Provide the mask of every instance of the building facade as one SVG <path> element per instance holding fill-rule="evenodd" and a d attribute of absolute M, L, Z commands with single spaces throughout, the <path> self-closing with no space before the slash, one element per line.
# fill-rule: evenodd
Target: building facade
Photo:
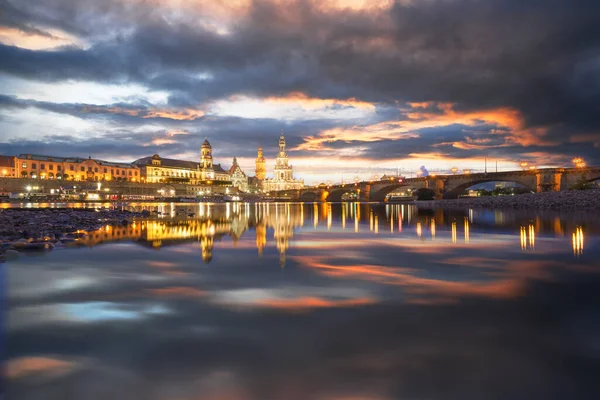
<path fill-rule="evenodd" d="M 279 150 L 275 164 L 273 178 L 271 179 L 265 179 L 263 182 L 263 189 L 265 192 L 286 190 L 295 189 L 302 189 L 304 186 L 304 180 L 295 180 L 293 177 L 293 167 L 289 163 L 289 158 L 286 152 L 286 141 L 282 133 L 279 140 Z"/>
<path fill-rule="evenodd" d="M 212 148 L 208 140 L 205 140 L 200 149 L 200 161 L 198 162 L 170 159 L 161 157 L 157 154 L 135 160 L 133 164 L 139 167 L 142 181 L 150 183 L 177 183 L 195 185 L 230 185 L 231 181 L 228 171 L 223 170 L 220 164 L 213 165 Z"/>
<path fill-rule="evenodd" d="M 15 156 L 6 156 L 0 155 L 0 177 L 11 178 L 16 177 L 15 164 Z"/>
<path fill-rule="evenodd" d="M 140 180 L 140 170 L 136 165 L 124 163 L 118 163 L 95 159 L 57 157 L 44 155 L 22 154 L 14 158 L 14 176 L 19 178 L 54 179 L 59 179 L 73 181 L 127 181 L 136 182 Z"/>
<path fill-rule="evenodd" d="M 229 174 L 231 181 L 231 185 L 237 189 L 242 192 L 249 192 L 249 182 L 248 178 L 239 165 L 236 157 L 234 157 L 232 166 L 229 170 Z"/>

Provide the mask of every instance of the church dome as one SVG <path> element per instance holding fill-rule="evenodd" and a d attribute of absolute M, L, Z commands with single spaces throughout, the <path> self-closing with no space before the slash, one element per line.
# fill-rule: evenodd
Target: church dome
<path fill-rule="evenodd" d="M 204 148 L 211 148 L 211 146 L 208 140 L 209 139 L 205 139 L 205 140 L 202 145 L 201 147 Z"/>

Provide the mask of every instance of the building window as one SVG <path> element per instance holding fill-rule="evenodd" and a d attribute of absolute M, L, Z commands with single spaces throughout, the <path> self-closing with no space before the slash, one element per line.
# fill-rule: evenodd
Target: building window
<path fill-rule="evenodd" d="M 94 171 L 97 172 L 99 171 L 97 166 L 96 168 L 95 166 Z"/>
<path fill-rule="evenodd" d="M 43 170 L 45 170 L 45 164 L 43 163 L 40 164 L 40 169 Z"/>
<path fill-rule="evenodd" d="M 74 166 L 72 165 L 70 165 L 70 171 L 74 171 Z"/>
<path fill-rule="evenodd" d="M 32 169 L 36 169 L 37 168 L 37 164 L 36 163 L 32 163 L 31 166 Z"/>
<path fill-rule="evenodd" d="M 62 170 L 62 166 L 61 165 L 57 165 L 57 171 L 61 171 Z"/>
<path fill-rule="evenodd" d="M 111 169 L 111 175 L 114 175 L 114 169 Z"/>
<path fill-rule="evenodd" d="M 85 172 L 85 167 L 83 166 L 81 166 L 80 169 L 81 172 Z"/>
<path fill-rule="evenodd" d="M 27 167 L 27 163 L 25 162 L 22 163 L 22 168 L 26 169 Z"/>
<path fill-rule="evenodd" d="M 129 170 L 129 176 L 133 175 L 132 174 L 131 170 L 130 172 Z"/>
<path fill-rule="evenodd" d="M 49 170 L 54 170 L 54 165 L 52 164 L 49 165 Z"/>

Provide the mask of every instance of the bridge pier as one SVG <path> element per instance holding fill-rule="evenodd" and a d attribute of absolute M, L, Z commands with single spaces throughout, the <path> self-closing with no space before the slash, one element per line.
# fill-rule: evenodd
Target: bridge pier
<path fill-rule="evenodd" d="M 540 170 L 536 175 L 536 192 L 555 191 L 560 191 L 569 188 L 563 188 L 561 184 L 564 171 L 565 170 L 561 168 L 557 168 L 552 170 Z"/>

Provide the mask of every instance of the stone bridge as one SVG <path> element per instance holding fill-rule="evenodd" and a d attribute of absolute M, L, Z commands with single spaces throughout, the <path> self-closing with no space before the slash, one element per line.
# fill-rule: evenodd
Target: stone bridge
<path fill-rule="evenodd" d="M 585 168 L 549 168 L 520 171 L 513 171 L 431 176 L 415 178 L 404 178 L 398 181 L 379 181 L 361 182 L 354 184 L 337 185 L 326 187 L 316 187 L 275 192 L 271 193 L 275 198 L 309 202 L 320 201 L 340 202 L 344 193 L 356 193 L 358 198 L 362 201 L 384 201 L 388 194 L 401 187 L 414 190 L 425 188 L 433 190 L 436 198 L 456 198 L 467 189 L 478 184 L 495 181 L 517 183 L 534 192 L 555 191 L 568 190 L 581 181 L 591 182 L 600 179 L 600 167 L 589 167 Z"/>

